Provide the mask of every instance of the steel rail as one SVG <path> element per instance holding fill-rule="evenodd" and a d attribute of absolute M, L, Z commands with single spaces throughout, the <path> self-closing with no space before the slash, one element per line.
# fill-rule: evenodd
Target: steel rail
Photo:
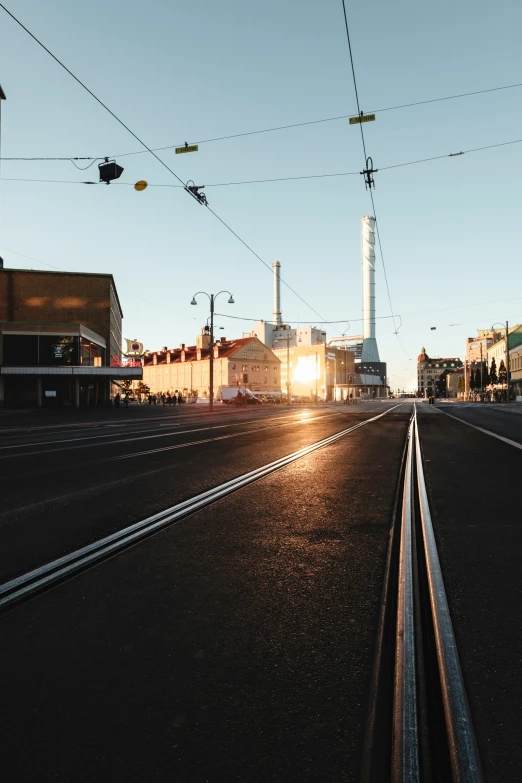
<path fill-rule="evenodd" d="M 413 530 L 413 444 L 414 420 L 412 416 L 408 433 L 408 446 L 405 469 L 402 509 L 398 584 L 395 671 L 393 712 L 392 763 L 392 783 L 418 783 L 420 779 L 419 754 L 419 737 L 417 711 L 417 693 L 413 567 L 413 546 L 412 542 Z"/>
<path fill-rule="evenodd" d="M 417 476 L 417 485 L 420 507 L 424 552 L 427 570 L 431 607 L 446 726 L 453 780 L 457 783 L 482 783 L 484 780 L 463 679 L 439 558 L 437 550 L 428 500 L 423 468 L 416 408 L 415 406 L 415 441 Z"/>
<path fill-rule="evenodd" d="M 225 483 L 125 528 L 11 580 L 0 586 L 0 608 L 5 608 L 107 557 L 172 524 L 218 500 L 320 449 L 332 444 L 352 432 L 383 417 L 401 405 L 395 405 L 382 413 L 296 451 L 284 457 L 241 475 Z"/>
<path fill-rule="evenodd" d="M 109 442 L 99 444 L 108 446 L 149 439 L 173 437 L 212 430 L 252 425 L 264 425 L 268 422 L 276 422 L 273 426 L 288 426 L 294 424 L 301 424 L 319 420 L 323 420 L 343 415 L 346 411 L 321 414 L 304 419 L 295 414 L 288 416 L 282 416 L 255 418 L 228 423 L 206 426 L 196 427 L 192 429 L 178 430 L 182 423 L 159 425 L 164 428 L 170 428 L 167 433 L 163 428 L 151 433 L 151 428 L 124 433 L 120 431 L 74 438 L 19 444 L 0 445 L 0 452 L 17 449 L 24 449 L 32 447 L 51 446 L 67 443 L 73 443 L 82 442 L 82 445 L 56 449 L 47 449 L 19 454 L 11 453 L 4 455 L 0 454 L 0 460 L 42 454 L 93 447 L 97 447 L 99 441 L 107 439 L 113 439 Z M 83 441 L 97 441 L 94 443 L 83 443 Z M 291 418 L 290 422 L 284 421 Z M 282 420 L 284 424 L 279 424 Z M 126 437 L 118 437 L 122 435 Z"/>

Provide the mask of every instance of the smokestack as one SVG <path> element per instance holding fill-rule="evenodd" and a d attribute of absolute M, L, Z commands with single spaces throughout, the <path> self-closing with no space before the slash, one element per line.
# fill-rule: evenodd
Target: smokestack
<path fill-rule="evenodd" d="M 375 315 L 375 217 L 365 216 L 362 220 L 361 230 L 362 234 L 362 265 L 363 287 L 363 333 L 362 362 L 380 362 L 376 338 Z"/>
<path fill-rule="evenodd" d="M 280 263 L 276 260 L 272 265 L 274 272 L 274 306 L 273 317 L 274 321 L 277 326 L 282 326 L 283 322 L 282 317 L 280 297 Z"/>

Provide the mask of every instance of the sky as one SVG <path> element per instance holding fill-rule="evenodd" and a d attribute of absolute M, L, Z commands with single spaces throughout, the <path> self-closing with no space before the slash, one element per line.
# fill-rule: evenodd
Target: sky
<path fill-rule="evenodd" d="M 302 299 L 283 285 L 282 304 L 284 322 L 316 325 L 329 320 L 328 336 L 361 333 L 360 220 L 373 211 L 360 171 L 365 167 L 359 128 L 344 119 L 212 142 L 207 139 L 357 113 L 341 0 L 192 0 L 74 0 L 5 0 L 6 7 L 151 148 L 200 142 L 198 152 L 177 156 L 172 149 L 157 153 L 182 181 L 203 185 L 211 207 L 267 265 L 268 269 L 212 214 L 177 186 L 181 183 L 149 153 L 126 155 L 144 148 L 0 8 L 0 82 L 8 99 L 2 104 L 2 157 L 114 157 L 125 169 L 118 184 L 89 186 L 76 183 L 98 179 L 97 161 L 83 173 L 67 161 L 2 161 L 0 188 L 0 252 L 7 267 L 113 273 L 124 312 L 123 337 L 140 339 L 150 351 L 192 342 L 208 317 L 208 299 L 190 307 L 194 292 L 232 291 L 235 305 L 223 294 L 216 303 L 218 333 L 233 339 L 272 314 L 272 261 L 281 262 L 281 277 Z M 416 387 L 416 359 L 423 345 L 430 356 L 464 356 L 466 338 L 498 321 L 522 322 L 522 266 L 515 230 L 519 219 L 521 143 L 375 173 L 374 198 L 397 335 L 385 286 L 382 255 L 377 251 L 377 340 L 393 388 Z M 393 106 L 522 82 L 520 39 L 522 5 L 516 0 L 492 3 L 481 0 L 440 0 L 436 5 L 409 0 L 346 1 L 361 110 L 367 113 Z M 459 99 L 376 113 L 376 121 L 364 125 L 367 152 L 376 168 L 522 139 L 522 86 Z M 348 172 L 345 176 L 215 187 L 211 184 Z M 144 178 L 150 186 L 137 193 L 131 185 Z"/>

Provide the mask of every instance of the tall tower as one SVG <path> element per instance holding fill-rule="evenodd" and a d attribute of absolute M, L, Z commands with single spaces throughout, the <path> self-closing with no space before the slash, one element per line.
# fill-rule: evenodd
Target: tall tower
<path fill-rule="evenodd" d="M 281 307 L 280 294 L 280 263 L 276 260 L 272 265 L 274 272 L 274 307 L 273 316 L 274 322 L 279 328 L 283 324 Z"/>
<path fill-rule="evenodd" d="M 375 217 L 365 216 L 362 220 L 361 230 L 362 236 L 362 261 L 363 295 L 363 341 L 361 362 L 380 362 L 376 338 L 375 305 Z"/>

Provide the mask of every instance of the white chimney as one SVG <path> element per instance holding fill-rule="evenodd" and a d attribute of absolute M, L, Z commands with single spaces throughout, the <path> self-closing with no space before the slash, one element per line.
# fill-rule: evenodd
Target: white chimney
<path fill-rule="evenodd" d="M 276 260 L 272 265 L 274 272 L 274 306 L 273 317 L 274 323 L 278 326 L 282 326 L 283 322 L 282 317 L 280 297 L 280 263 Z"/>
<path fill-rule="evenodd" d="M 362 234 L 362 267 L 363 289 L 363 331 L 362 362 L 380 362 L 376 338 L 375 305 L 375 217 L 365 216 L 362 220 L 361 230 Z"/>

